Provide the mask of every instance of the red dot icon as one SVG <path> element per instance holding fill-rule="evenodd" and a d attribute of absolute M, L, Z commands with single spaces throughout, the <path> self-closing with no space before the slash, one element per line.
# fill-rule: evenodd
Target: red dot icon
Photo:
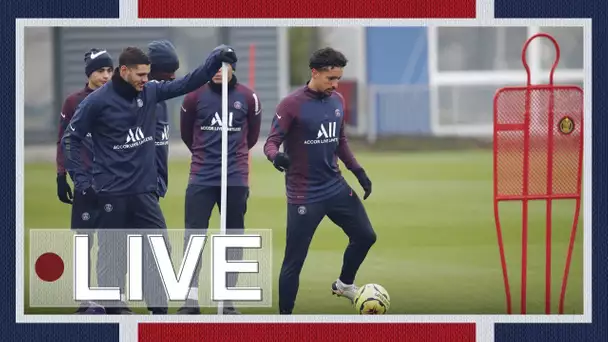
<path fill-rule="evenodd" d="M 64 271 L 64 263 L 61 257 L 54 253 L 45 253 L 38 257 L 35 263 L 35 271 L 39 278 L 44 281 L 49 282 L 53 282 L 59 279 L 62 275 Z"/>

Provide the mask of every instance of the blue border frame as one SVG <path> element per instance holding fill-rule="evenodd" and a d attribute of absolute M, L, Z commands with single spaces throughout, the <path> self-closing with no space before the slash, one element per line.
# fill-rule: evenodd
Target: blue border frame
<path fill-rule="evenodd" d="M 573 1 L 565 0 L 495 0 L 495 18 L 593 18 L 593 113 L 599 113 L 593 116 L 593 225 L 595 229 L 593 233 L 593 324 L 497 324 L 495 330 L 495 341 L 516 341 L 520 342 L 550 340 L 554 342 L 569 341 L 600 341 L 606 334 L 608 299 L 608 266 L 605 261 L 608 254 L 608 216 L 599 212 L 606 208 L 607 174 L 606 158 L 608 141 L 606 133 L 608 122 L 606 99 L 608 95 L 605 88 L 606 66 L 604 59 L 607 44 L 601 44 L 608 35 L 606 10 L 601 5 L 602 1 L 582 0 Z M 7 123 L 14 122 L 15 104 L 15 49 L 15 18 L 119 18 L 119 0 L 57 0 L 53 1 L 37 0 L 27 0 L 15 1 L 9 0 L 1 15 L 0 26 L 5 48 L 0 50 L 0 60 L 5 61 L 5 82 L 1 83 L 0 116 Z M 8 340 L 27 341 L 55 340 L 64 342 L 71 341 L 117 341 L 119 332 L 117 324 L 15 324 L 15 283 L 12 277 L 0 277 L 0 293 L 6 300 L 0 311 L 4 338 Z M 6 233 L 0 253 L 0 262 L 11 275 L 15 266 L 14 244 L 15 238 L 14 224 L 15 220 L 15 168 L 6 164 L 0 170 L 0 208 Z M 2 161 L 15 161 L 15 155 L 15 126 L 10 124 L 0 125 L 0 136 L 6 137 L 0 155 Z"/>
<path fill-rule="evenodd" d="M 606 160 L 608 139 L 606 132 L 608 125 L 606 83 L 606 46 L 605 41 L 608 33 L 605 26 L 608 22 L 606 7 L 602 0 L 495 0 L 495 18 L 592 18 L 592 54 L 593 71 L 592 146 L 593 151 L 592 160 L 593 183 L 592 216 L 593 233 L 592 290 L 592 324 L 495 324 L 495 341 L 500 342 L 504 341 L 533 342 L 548 340 L 554 342 L 587 341 L 600 341 L 606 338 L 606 328 L 608 305 L 608 266 L 606 262 L 608 254 L 608 223 L 606 193 L 608 189 L 607 176 L 608 165 Z"/>
<path fill-rule="evenodd" d="M 0 306 L 0 319 L 2 326 L 2 340 L 13 341 L 85 341 L 90 342 L 97 341 L 110 342 L 119 340 L 119 324 L 15 324 L 15 281 L 13 275 L 15 268 L 15 190 L 15 169 L 13 161 L 15 160 L 15 57 L 15 18 L 119 18 L 119 0 L 9 0 L 4 2 L 0 22 L 2 41 L 4 46 L 0 51 L 0 58 L 4 63 L 4 81 L 0 85 L 0 118 L 7 124 L 0 125 L 0 136 L 5 137 L 0 154 L 3 166 L 0 170 L 0 211 L 5 233 L 0 245 L 0 265 L 6 270 L 8 276 L 0 277 L 0 296 L 5 299 L 5 305 Z M 55 182 L 53 175 L 49 175 L 49 182 Z"/>

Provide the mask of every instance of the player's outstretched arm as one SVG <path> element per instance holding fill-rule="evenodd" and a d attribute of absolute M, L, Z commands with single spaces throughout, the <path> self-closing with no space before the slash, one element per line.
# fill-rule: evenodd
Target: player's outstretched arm
<path fill-rule="evenodd" d="M 194 131 L 196 116 L 196 96 L 197 92 L 192 92 L 185 96 L 180 110 L 180 132 L 181 138 L 184 143 L 192 153 L 192 148 L 194 136 Z"/>
<path fill-rule="evenodd" d="M 152 81 L 147 83 L 147 86 L 152 87 L 156 93 L 156 98 L 158 102 L 164 101 L 176 97 L 184 95 L 193 91 L 202 86 L 210 80 L 222 66 L 223 62 L 232 64 L 237 62 L 237 58 L 233 49 L 226 47 L 221 47 L 213 50 L 204 63 L 184 77 L 171 81 Z"/>
<path fill-rule="evenodd" d="M 253 148 L 258 141 L 261 127 L 261 119 L 262 109 L 261 104 L 257 95 L 255 92 L 252 92 L 248 99 L 248 130 L 247 141 L 249 149 Z"/>
<path fill-rule="evenodd" d="M 289 101 L 285 99 L 277 106 L 277 110 L 272 121 L 270 134 L 268 136 L 264 146 L 264 152 L 268 160 L 272 162 L 275 168 L 281 172 L 285 171 L 289 168 L 290 164 L 289 158 L 286 154 L 279 151 L 280 147 L 290 130 L 293 119 L 293 114 L 289 107 Z"/>
<path fill-rule="evenodd" d="M 73 181 L 75 189 L 79 191 L 83 191 L 91 187 L 90 178 L 87 174 L 83 163 L 81 151 L 83 147 L 83 142 L 88 132 L 92 132 L 94 127 L 93 123 L 97 110 L 96 105 L 92 98 L 87 98 L 80 103 L 73 117 L 67 125 L 61 141 L 66 160 L 66 169 L 72 173 L 74 177 Z"/>

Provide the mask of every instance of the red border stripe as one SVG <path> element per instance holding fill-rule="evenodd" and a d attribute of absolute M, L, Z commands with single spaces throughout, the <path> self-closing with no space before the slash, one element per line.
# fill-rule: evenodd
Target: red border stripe
<path fill-rule="evenodd" d="M 289 341 L 374 341 L 425 342 L 475 342 L 475 323 L 410 323 L 355 323 L 351 324 L 327 323 L 224 323 L 217 324 L 200 323 L 141 323 L 138 327 L 139 342 L 156 342 L 217 341 L 228 342 L 233 341 L 237 342 L 274 341 L 280 342 Z"/>
<path fill-rule="evenodd" d="M 386 0 L 336 0 L 329 2 L 322 0 L 297 1 L 293 0 L 235 0 L 231 1 L 183 0 L 167 6 L 167 0 L 138 0 L 138 14 L 140 18 L 285 18 L 476 18 L 476 0 L 410 0 L 406 1 Z"/>

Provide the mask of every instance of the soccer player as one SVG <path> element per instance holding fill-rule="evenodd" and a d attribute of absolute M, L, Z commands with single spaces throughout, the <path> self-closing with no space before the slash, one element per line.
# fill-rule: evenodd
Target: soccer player
<path fill-rule="evenodd" d="M 72 204 L 71 217 L 71 228 L 81 233 L 87 234 L 95 228 L 95 220 L 98 214 L 97 209 L 93 206 L 88 205 L 81 194 L 77 192 L 73 193 L 67 180 L 64 155 L 61 146 L 61 139 L 80 102 L 96 89 L 108 82 L 113 72 L 113 59 L 107 51 L 99 49 L 92 49 L 84 54 L 85 72 L 89 82 L 83 88 L 69 95 L 64 102 L 60 116 L 56 155 L 57 177 L 57 194 L 60 201 L 67 204 Z M 93 155 L 90 134 L 87 134 L 83 144 L 82 154 L 83 168 L 87 178 L 92 179 L 92 165 Z M 81 313 L 96 305 L 91 302 L 84 302 L 76 312 Z M 93 235 L 89 233 L 89 252 L 93 243 Z M 74 179 L 73 173 L 69 176 Z"/>
<path fill-rule="evenodd" d="M 97 265 L 98 285 L 102 287 L 117 286 L 124 290 L 126 267 L 126 237 L 124 233 L 110 233 L 116 229 L 156 229 L 166 234 L 166 225 L 156 193 L 158 187 L 154 136 L 156 132 L 156 112 L 158 103 L 193 91 L 209 81 L 224 62 L 235 63 L 237 58 L 231 49 L 219 49 L 210 54 L 204 63 L 184 77 L 173 81 L 148 81 L 150 70 L 150 59 L 140 48 L 128 47 L 119 56 L 119 65 L 110 81 L 104 86 L 88 96 L 80 105 L 68 126 L 61 141 L 67 158 L 67 169 L 74 173 L 75 191 L 80 192 L 87 202 L 97 206 L 100 213 L 98 220 L 99 254 Z M 147 304 L 154 314 L 163 314 L 167 312 L 166 294 L 163 288 L 158 286 L 160 276 L 158 272 L 144 272 L 144 295 Z M 92 135 L 93 149 L 95 153 L 93 183 L 86 175 L 80 155 L 83 141 L 89 131 Z M 106 311 L 110 314 L 129 313 L 124 301 L 106 303 Z M 144 263 L 151 266 L 154 262 L 148 244 L 144 244 Z M 152 290 L 146 290 L 147 285 L 152 286 Z"/>
<path fill-rule="evenodd" d="M 186 233 L 184 242 L 186 246 L 191 235 L 198 230 L 207 230 L 212 210 L 217 205 L 221 212 L 222 124 L 228 125 L 228 150 L 227 161 L 228 165 L 226 223 L 227 234 L 242 234 L 244 230 L 244 222 L 249 194 L 249 151 L 258 141 L 260 131 L 262 107 L 257 96 L 253 91 L 238 81 L 234 72 L 236 64 L 232 63 L 228 68 L 228 106 L 227 123 L 222 123 L 222 70 L 218 70 L 210 82 L 185 97 L 182 106 L 180 124 L 182 140 L 192 153 L 189 182 L 186 192 L 185 209 L 185 217 Z M 191 285 L 190 294 L 185 304 L 177 313 L 183 314 L 200 314 L 198 302 L 198 277 L 201 266 L 199 262 Z M 223 314 L 240 314 L 231 303 L 224 302 Z M 230 248 L 228 258 L 234 260 L 241 260 L 242 250 Z M 227 287 L 236 286 L 237 278 L 236 273 L 230 273 L 227 277 Z"/>
<path fill-rule="evenodd" d="M 376 236 L 364 207 L 356 192 L 349 186 L 341 174 L 337 161 L 338 157 L 350 171 L 354 173 L 365 192 L 363 198 L 367 199 L 373 188 L 370 180 L 351 152 L 344 131 L 344 100 L 336 90 L 348 60 L 342 53 L 331 48 L 324 48 L 313 53 L 309 61 L 311 77 L 307 84 L 289 95 L 280 102 L 272 122 L 272 128 L 264 147 L 264 153 L 277 170 L 285 173 L 287 196 L 287 225 L 285 254 L 279 278 L 279 304 L 280 314 L 292 314 L 299 285 L 299 278 L 314 232 L 325 216 L 341 228 L 350 240 L 344 255 L 342 269 L 338 279 L 331 285 L 332 293 L 353 300 L 357 288 L 354 282 L 356 274 L 371 247 L 376 242 Z M 284 153 L 278 150 L 283 143 Z"/>
<path fill-rule="evenodd" d="M 156 115 L 157 119 L 155 140 L 156 148 L 157 172 L 158 170 L 157 180 L 158 188 L 156 193 L 159 198 L 165 196 L 168 188 L 168 163 L 169 141 L 169 131 L 170 127 L 169 123 L 167 106 L 166 102 L 160 102 L 157 104 Z M 165 40 L 151 42 L 148 46 L 148 54 L 151 63 L 150 68 L 150 79 L 158 81 L 171 81 L 175 79 L 175 73 L 179 68 L 179 59 L 172 43 Z"/>
<path fill-rule="evenodd" d="M 94 221 L 94 217 L 95 213 L 89 212 L 91 208 L 82 207 L 87 203 L 83 203 L 82 198 L 77 192 L 73 194 L 69 184 L 68 185 L 65 165 L 65 159 L 61 145 L 61 139 L 79 104 L 92 92 L 106 83 L 111 78 L 113 71 L 113 60 L 106 50 L 92 49 L 85 54 L 85 71 L 88 81 L 83 88 L 69 95 L 64 102 L 60 116 L 56 155 L 57 179 L 57 194 L 60 201 L 67 204 L 72 204 L 71 228 L 95 228 L 89 223 Z M 92 146 L 90 134 L 87 135 L 83 142 L 82 156 L 83 162 L 83 167 L 87 177 L 92 180 Z"/>

